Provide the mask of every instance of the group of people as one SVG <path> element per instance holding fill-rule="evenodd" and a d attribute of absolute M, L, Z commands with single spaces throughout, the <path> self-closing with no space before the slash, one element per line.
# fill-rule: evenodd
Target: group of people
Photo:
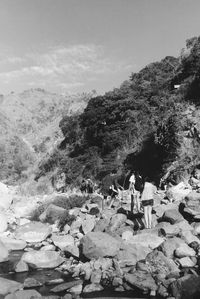
<path fill-rule="evenodd" d="M 145 227 L 148 229 L 152 228 L 152 208 L 154 204 L 154 198 L 156 191 L 157 193 L 157 188 L 155 184 L 150 178 L 146 177 L 144 181 L 138 172 L 132 173 L 129 179 L 129 190 L 131 194 L 131 209 L 132 213 L 135 205 L 136 209 L 137 212 L 141 212 L 141 205 L 144 211 Z"/>

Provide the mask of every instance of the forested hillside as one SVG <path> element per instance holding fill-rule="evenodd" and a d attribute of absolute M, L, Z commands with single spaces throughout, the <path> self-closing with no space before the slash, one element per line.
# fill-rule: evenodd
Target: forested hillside
<path fill-rule="evenodd" d="M 59 128 L 60 119 L 65 115 L 69 115 L 80 114 L 86 106 L 92 94 L 84 94 L 69 96 L 54 94 L 41 89 L 31 89 L 19 94 L 12 93 L 6 96 L 1 95 L 0 104 L 0 130 L 1 134 L 0 139 L 0 168 L 1 166 L 0 180 L 6 180 L 7 182 L 14 183 L 19 180 L 26 179 L 27 171 L 31 174 L 37 166 L 38 161 L 51 152 L 54 148 L 56 143 L 62 140 L 62 134 Z"/>
<path fill-rule="evenodd" d="M 200 50 L 200 38 L 192 38 L 186 42 L 186 48 L 181 51 L 180 58 L 166 57 L 159 62 L 151 63 L 139 72 L 131 74 L 130 78 L 122 83 L 120 87 L 102 96 L 93 97 L 89 102 L 83 113 L 77 116 L 66 116 L 61 120 L 60 125 L 64 138 L 60 145 L 59 149 L 54 152 L 51 157 L 40 164 L 39 174 L 42 175 L 56 167 L 66 173 L 66 183 L 71 184 L 79 181 L 83 178 L 88 177 L 98 180 L 114 169 L 124 174 L 131 169 L 137 169 L 144 175 L 151 175 L 158 179 L 166 172 L 169 166 L 173 165 L 171 175 L 175 181 L 191 172 L 194 166 L 200 163 L 199 137 L 200 127 Z"/>

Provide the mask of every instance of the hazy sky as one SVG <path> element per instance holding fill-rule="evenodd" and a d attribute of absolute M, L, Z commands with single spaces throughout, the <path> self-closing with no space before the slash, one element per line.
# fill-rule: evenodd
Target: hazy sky
<path fill-rule="evenodd" d="M 74 93 L 96 89 L 100 94 L 120 85 L 133 72 L 137 71 L 150 62 L 157 61 L 167 55 L 178 56 L 180 49 L 184 47 L 186 38 L 200 35 L 200 0 L 195 0 L 0 0 L 0 93 L 18 92 L 26 89 L 40 87 L 57 93 L 70 92 Z"/>

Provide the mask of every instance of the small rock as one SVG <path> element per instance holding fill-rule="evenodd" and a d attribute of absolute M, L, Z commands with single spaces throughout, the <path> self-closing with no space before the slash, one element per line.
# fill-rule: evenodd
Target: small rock
<path fill-rule="evenodd" d="M 101 278 L 101 270 L 95 270 L 91 273 L 91 277 L 90 280 L 92 284 L 100 284 Z"/>
<path fill-rule="evenodd" d="M 88 293 L 102 291 L 104 289 L 100 284 L 96 284 L 92 283 L 93 284 L 86 285 L 83 290 L 83 293 Z"/>
<path fill-rule="evenodd" d="M 21 259 L 25 262 L 32 268 L 55 268 L 57 267 L 64 262 L 64 260 L 59 254 L 59 252 L 51 251 L 32 251 L 24 253 Z"/>
<path fill-rule="evenodd" d="M 179 258 L 179 262 L 182 268 L 191 267 L 193 267 L 197 264 L 195 263 L 188 257 L 184 257 L 180 259 Z"/>
<path fill-rule="evenodd" d="M 24 288 L 33 288 L 37 287 L 42 286 L 42 283 L 41 283 L 35 279 L 33 278 L 26 278 L 24 282 Z"/>
<path fill-rule="evenodd" d="M 83 282 L 82 280 L 74 280 L 74 281 L 63 283 L 57 286 L 52 289 L 51 288 L 51 292 L 57 293 L 65 291 L 75 286 L 80 285 L 82 286 Z"/>
<path fill-rule="evenodd" d="M 27 263 L 26 263 L 22 260 L 21 260 L 16 264 L 15 268 L 15 272 L 18 273 L 25 272 L 29 271 L 29 267 L 28 267 Z"/>
<path fill-rule="evenodd" d="M 35 299 L 42 298 L 41 294 L 39 293 L 35 290 L 20 290 L 22 291 L 18 291 L 13 294 L 11 294 L 7 295 L 5 299 L 30 299 L 34 298 Z"/>
<path fill-rule="evenodd" d="M 194 250 L 186 244 L 183 244 L 179 246 L 175 251 L 175 256 L 179 258 L 188 257 L 196 256 L 194 255 L 196 254 Z"/>
<path fill-rule="evenodd" d="M 7 295 L 9 293 L 14 292 L 22 288 L 22 284 L 18 282 L 11 280 L 0 277 L 0 295 Z"/>
<path fill-rule="evenodd" d="M 55 245 L 56 246 L 60 248 L 62 250 L 63 250 L 68 246 L 73 246 L 74 244 L 74 238 L 70 235 L 57 235 L 53 234 L 52 236 L 52 240 Z"/>
<path fill-rule="evenodd" d="M 78 295 L 81 294 L 83 288 L 82 284 L 77 284 L 79 285 L 76 285 L 72 287 L 69 289 L 68 288 L 68 292 L 70 292 L 70 293 Z"/>
<path fill-rule="evenodd" d="M 25 240 L 23 241 L 30 242 L 34 242 L 34 243 L 43 241 L 44 240 L 49 236 L 51 232 L 51 228 L 46 224 L 45 224 L 38 222 L 31 222 L 17 228 L 15 235 L 16 239 Z"/>
<path fill-rule="evenodd" d="M 55 251 L 56 249 L 57 248 L 53 245 L 51 244 L 47 244 L 49 245 L 46 245 L 40 248 L 42 249 L 39 250 L 44 251 Z"/>

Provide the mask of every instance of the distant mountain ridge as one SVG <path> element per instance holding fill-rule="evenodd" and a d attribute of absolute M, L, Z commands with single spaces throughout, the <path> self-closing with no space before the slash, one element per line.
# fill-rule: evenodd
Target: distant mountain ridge
<path fill-rule="evenodd" d="M 1 95 L 0 104 L 0 159 L 1 170 L 0 179 L 7 179 L 14 174 L 15 180 L 20 177 L 20 173 L 28 168 L 32 164 L 36 162 L 40 156 L 49 151 L 48 150 L 63 136 L 59 128 L 59 123 L 64 115 L 70 115 L 79 114 L 83 111 L 92 95 L 93 94 L 61 95 L 51 93 L 39 88 L 40 89 L 30 89 L 18 94 L 12 93 L 8 95 Z"/>

